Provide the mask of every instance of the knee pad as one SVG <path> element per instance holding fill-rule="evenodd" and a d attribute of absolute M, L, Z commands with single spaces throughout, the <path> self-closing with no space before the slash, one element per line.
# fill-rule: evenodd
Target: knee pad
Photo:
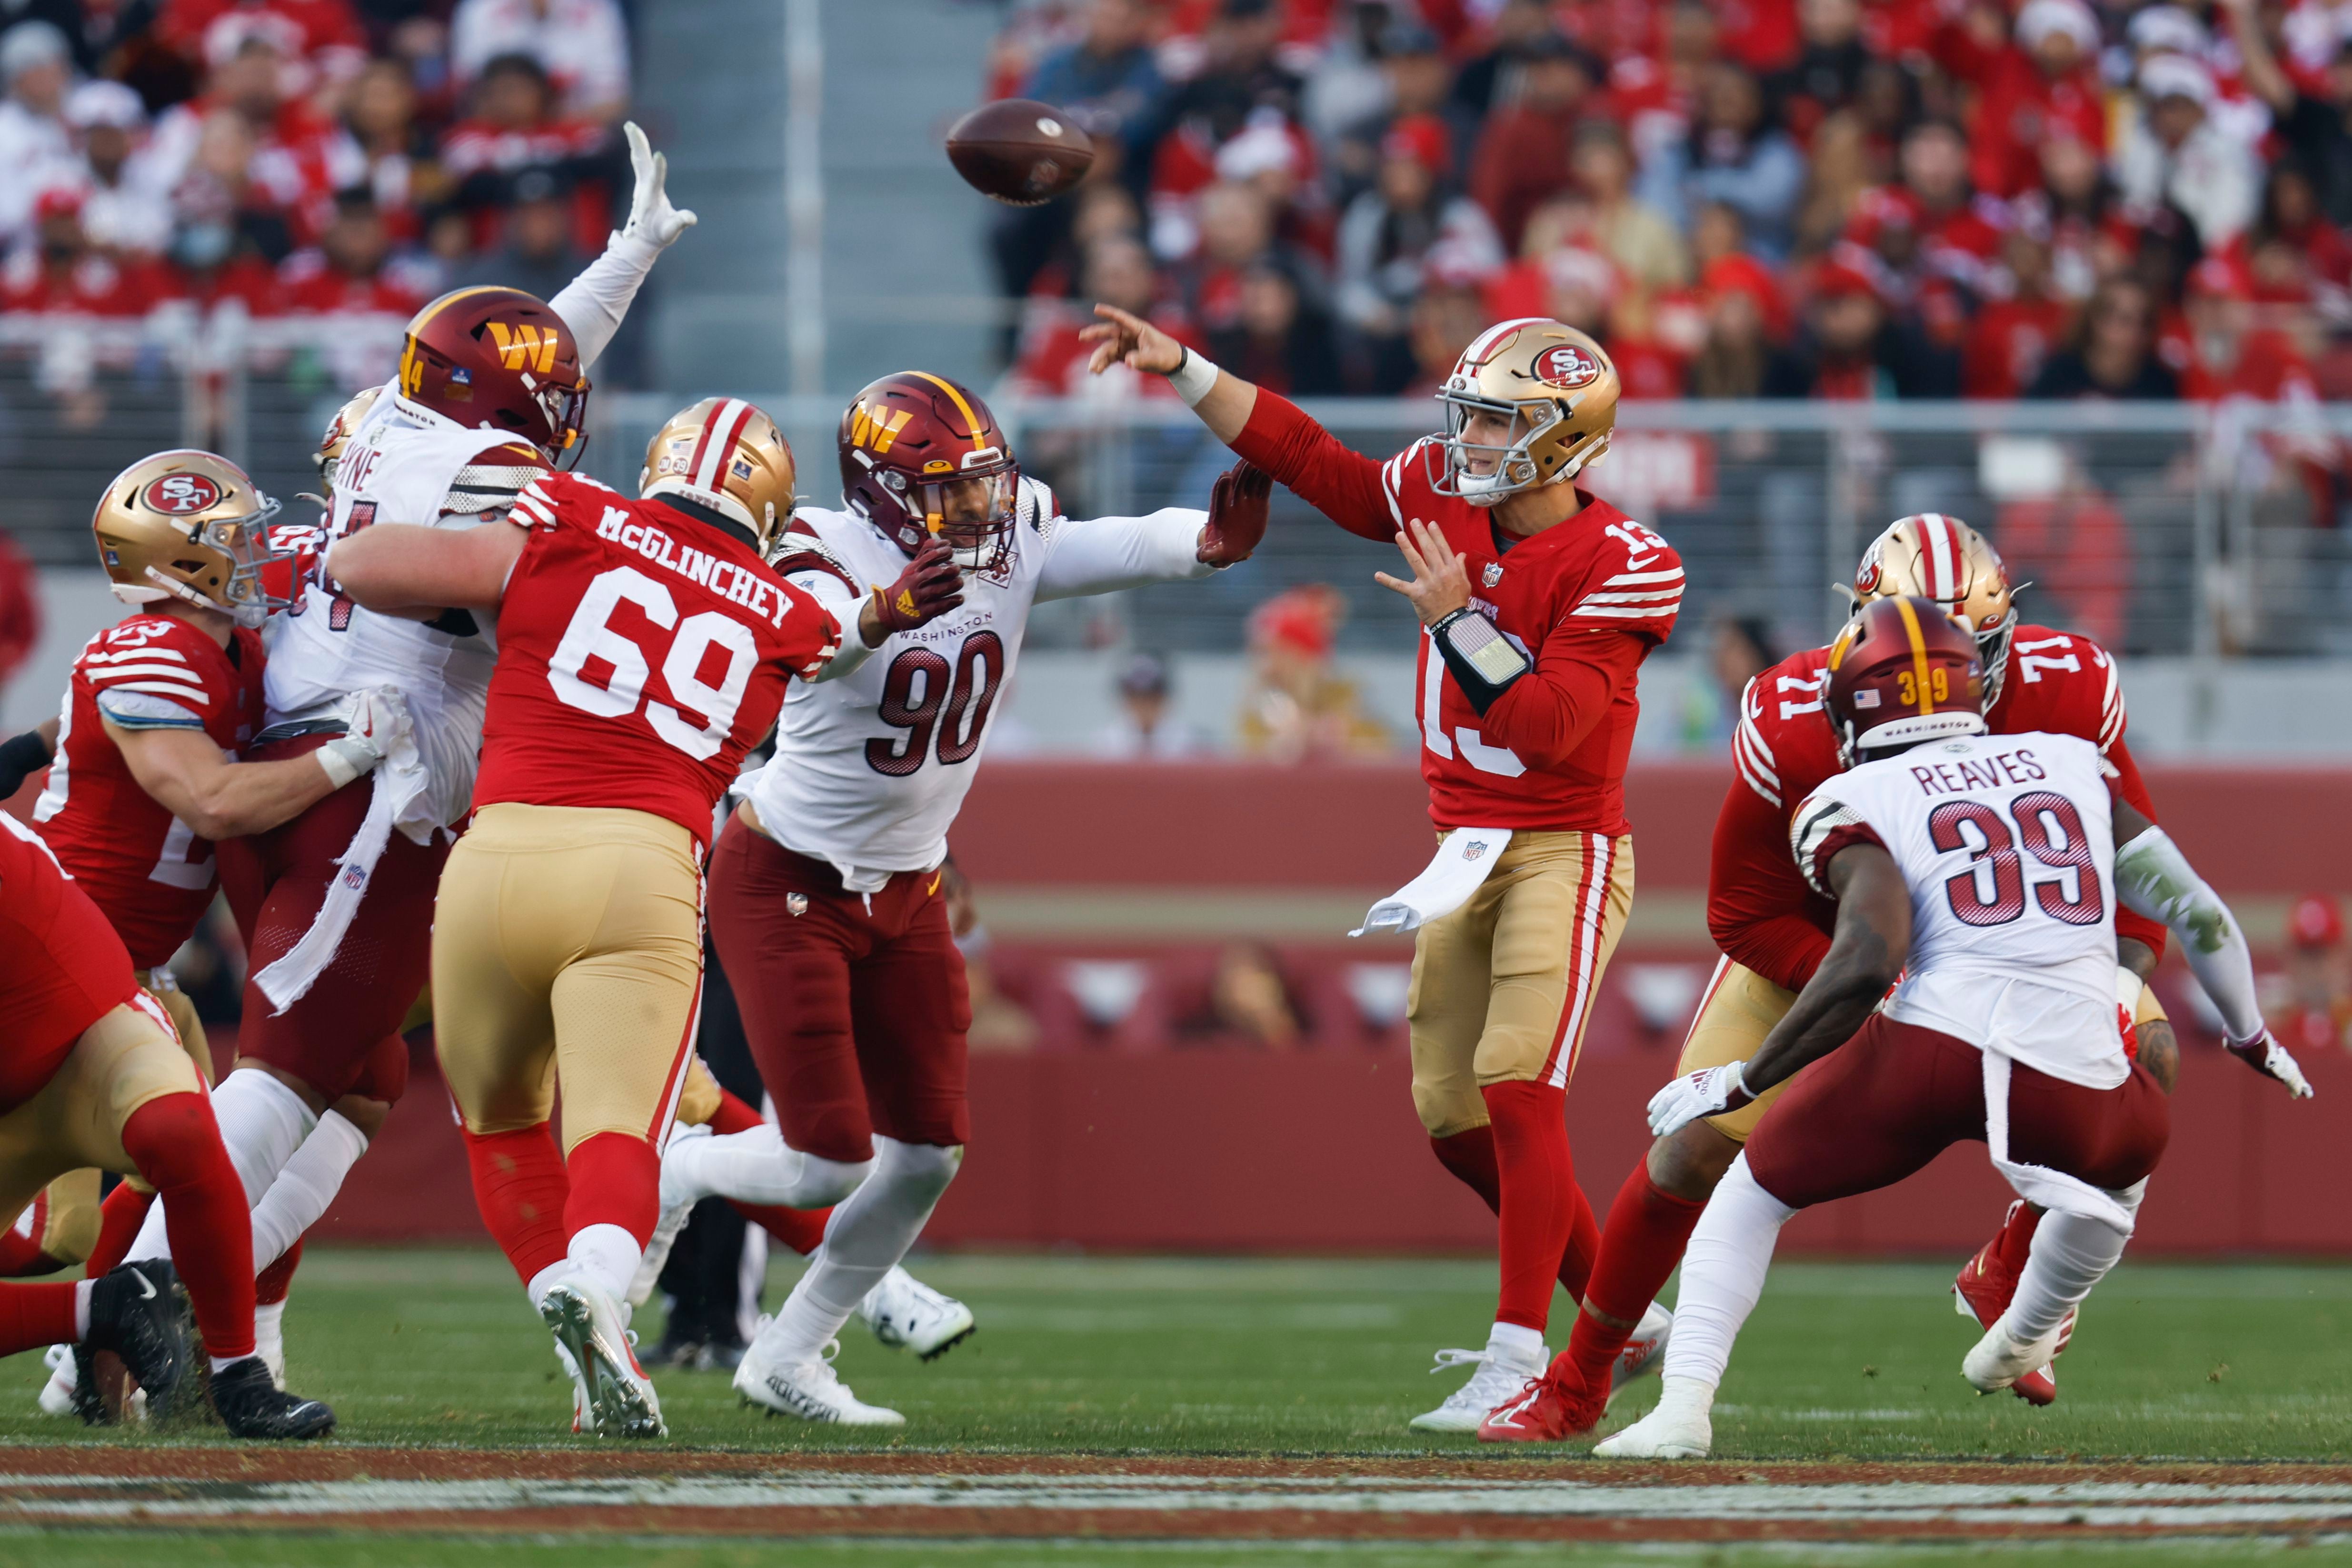
<path fill-rule="evenodd" d="M 959 1171 L 963 1154 L 963 1147 L 906 1143 L 877 1135 L 875 1140 L 877 1153 L 874 1165 L 876 1177 L 905 1189 L 928 1188 L 935 1196 L 945 1190 Z"/>
<path fill-rule="evenodd" d="M 854 1163 L 836 1162 L 809 1155 L 801 1155 L 801 1172 L 793 1184 L 793 1201 L 784 1206 L 806 1209 L 821 1209 L 841 1203 L 864 1184 L 877 1165 L 874 1160 Z"/>

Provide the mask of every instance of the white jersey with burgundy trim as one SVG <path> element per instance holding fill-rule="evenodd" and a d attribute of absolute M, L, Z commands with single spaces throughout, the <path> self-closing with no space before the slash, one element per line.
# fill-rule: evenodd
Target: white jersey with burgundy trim
<path fill-rule="evenodd" d="M 769 833 L 790 850 L 834 864 L 851 890 L 873 890 L 897 872 L 929 869 L 944 860 L 948 832 L 974 776 L 991 723 L 1014 670 L 1032 604 L 1210 574 L 1196 556 L 1204 511 L 1170 507 L 1143 517 L 1074 520 L 1060 515 L 1051 489 L 1025 477 L 1020 483 L 1013 542 L 1004 565 L 994 574 L 965 575 L 962 605 L 922 628 L 893 635 L 850 671 L 814 683 L 793 681 L 785 699 L 772 762 L 738 783 Z M 859 607 L 873 589 L 891 584 L 908 564 L 904 552 L 876 527 L 852 513 L 803 509 L 796 512 L 775 565 L 784 578 L 832 607 L 853 638 Z"/>
<path fill-rule="evenodd" d="M 321 566 L 310 574 L 295 605 L 268 623 L 267 725 L 338 721 L 351 694 L 370 687 L 396 687 L 406 696 L 416 746 L 430 783 L 403 823 L 414 832 L 427 815 L 434 825 L 456 825 L 469 808 L 496 647 L 465 611 L 427 623 L 368 611 L 341 595 Z M 466 529 L 503 515 L 519 491 L 549 468 L 536 450 L 494 430 L 465 427 L 409 402 L 388 387 L 352 434 L 337 474 L 327 536 L 330 542 L 380 521 Z"/>
<path fill-rule="evenodd" d="M 1889 1016 L 1968 1040 L 2068 1082 L 2105 1090 L 2128 1077 L 2116 1007 L 2115 855 L 2108 767 L 2095 742 L 2072 735 L 2031 732 L 1965 737 L 1927 744 L 1861 764 L 1823 783 L 1799 807 L 1790 826 L 1791 847 L 1809 883 L 1828 897 L 1830 860 L 1853 843 L 1877 844 L 1894 858 L 1912 895 L 1913 931 L 1904 979 L 1886 1006 Z"/>

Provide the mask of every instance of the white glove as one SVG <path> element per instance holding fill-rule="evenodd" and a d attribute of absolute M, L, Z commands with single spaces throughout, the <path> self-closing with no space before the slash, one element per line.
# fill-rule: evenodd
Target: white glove
<path fill-rule="evenodd" d="M 1700 1119 L 1736 1110 L 1752 1102 L 1755 1098 L 1747 1089 L 1742 1075 L 1743 1062 L 1735 1062 L 1684 1076 L 1672 1081 L 1653 1097 L 1648 1105 L 1649 1124 L 1654 1136 L 1663 1138 Z"/>
<path fill-rule="evenodd" d="M 2293 1099 L 2313 1098 L 2315 1092 L 2293 1056 L 2276 1042 L 2266 1026 L 2252 1038 L 2242 1042 L 2224 1040 L 2226 1048 L 2252 1069 L 2283 1084 Z"/>
<path fill-rule="evenodd" d="M 353 695 L 345 734 L 329 740 L 312 754 L 338 789 L 372 772 L 411 731 L 411 720 L 403 693 L 393 688 L 366 689 Z"/>
<path fill-rule="evenodd" d="M 627 237 L 645 240 L 658 247 L 667 247 L 698 221 L 695 212 L 674 207 L 666 192 L 667 157 L 651 150 L 646 135 L 637 124 L 631 121 L 624 126 L 635 178 L 631 212 L 623 233 Z"/>

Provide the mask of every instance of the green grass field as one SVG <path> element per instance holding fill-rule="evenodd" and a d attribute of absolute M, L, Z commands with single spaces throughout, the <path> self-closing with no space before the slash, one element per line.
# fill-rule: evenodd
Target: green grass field
<path fill-rule="evenodd" d="M 904 1410 L 909 1426 L 887 1438 L 761 1417 L 740 1407 L 724 1373 L 657 1373 L 673 1440 L 685 1446 L 784 1451 L 864 1447 L 1014 1453 L 1474 1456 L 1502 1468 L 1576 1452 L 1528 1453 L 1409 1433 L 1403 1423 L 1452 1386 L 1424 1373 L 1435 1348 L 1480 1342 L 1491 1298 L 1491 1265 L 1454 1260 L 1246 1260 L 955 1256 L 916 1260 L 919 1275 L 972 1303 L 982 1324 L 977 1337 L 930 1366 L 883 1349 L 853 1322 L 838 1366 L 861 1396 Z M 2352 1459 L 2352 1267 L 2125 1265 L 2099 1291 L 2062 1367 L 2062 1403 L 2047 1412 L 1972 1394 L 1957 1372 L 1973 1332 L 1950 1310 L 1948 1264 L 1790 1264 L 1776 1269 L 1717 1405 L 1717 1456 L 1764 1458 L 2059 1458 Z M 340 1444 L 407 1447 L 572 1446 L 567 1393 L 542 1333 L 500 1258 L 488 1251 L 320 1251 L 305 1263 L 287 1321 L 293 1385 L 338 1407 Z M 945 1564 L 1300 1563 L 1339 1555 L 1355 1563 L 1532 1562 L 1532 1548 L 1468 1542 L 1244 1547 L 1209 1542 L 721 1543 L 606 1540 L 599 1563 Z M 474 1551 L 462 1535 L 371 1538 L 331 1533 L 173 1539 L 173 1563 L 384 1565 L 450 1562 Z M 1878 1563 L 1949 1560 L 1960 1548 L 1579 1548 L 1552 1543 L 1545 1562 Z M 0 1443 L 171 1443 L 137 1434 L 93 1436 L 33 1413 L 38 1358 L 0 1363 Z M 2269 1561 L 2274 1545 L 2209 1542 L 2196 1545 L 2001 1547 L 2029 1563 Z M 134 1535 L 0 1531 L 0 1560 L 69 1567 L 135 1558 Z M 503 1537 L 489 1556 L 503 1565 L 578 1562 L 572 1545 Z M 2352 1551 L 2305 1540 L 2296 1562 L 2352 1561 Z M 770 1278 L 772 1302 L 790 1286 L 794 1259 Z M 1622 1424 L 1649 1404 L 1647 1387 L 1612 1417 Z"/>

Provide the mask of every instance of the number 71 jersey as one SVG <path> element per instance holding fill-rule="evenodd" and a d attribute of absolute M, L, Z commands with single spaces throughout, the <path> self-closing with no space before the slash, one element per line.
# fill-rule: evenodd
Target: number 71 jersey
<path fill-rule="evenodd" d="M 635 809 L 677 822 L 707 844 L 714 811 L 749 752 L 773 725 L 791 677 L 814 678 L 838 649 L 840 628 L 830 611 L 771 572 L 751 542 L 656 500 L 634 500 L 575 474 L 547 474 L 520 492 L 509 520 L 530 531 L 499 607 L 497 665 L 489 685 L 476 806 L 499 803 Z"/>

